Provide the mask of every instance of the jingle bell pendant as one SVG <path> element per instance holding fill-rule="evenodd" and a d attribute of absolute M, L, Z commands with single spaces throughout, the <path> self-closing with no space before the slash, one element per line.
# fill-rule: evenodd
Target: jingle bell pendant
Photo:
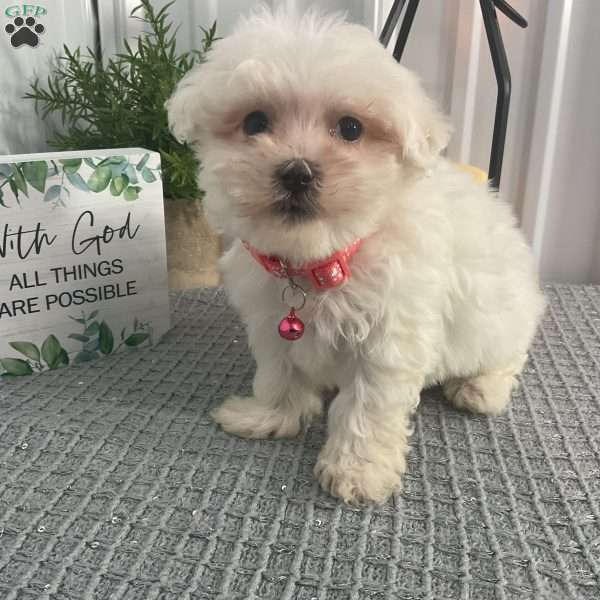
<path fill-rule="evenodd" d="M 304 332 L 304 323 L 296 316 L 295 309 L 291 307 L 289 314 L 281 320 L 278 327 L 279 334 L 284 340 L 293 341 L 300 339 Z"/>

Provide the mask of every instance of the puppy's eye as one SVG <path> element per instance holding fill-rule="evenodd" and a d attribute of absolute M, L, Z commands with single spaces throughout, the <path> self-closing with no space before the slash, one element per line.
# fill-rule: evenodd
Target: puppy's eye
<path fill-rule="evenodd" d="M 253 136 L 262 133 L 268 129 L 269 123 L 269 119 L 265 112 L 261 111 L 253 111 L 244 118 L 243 127 L 244 132 L 249 136 Z"/>
<path fill-rule="evenodd" d="M 353 117 L 345 116 L 338 121 L 336 128 L 336 132 L 337 136 L 342 138 L 347 141 L 353 142 L 359 139 L 362 133 L 362 123 Z"/>

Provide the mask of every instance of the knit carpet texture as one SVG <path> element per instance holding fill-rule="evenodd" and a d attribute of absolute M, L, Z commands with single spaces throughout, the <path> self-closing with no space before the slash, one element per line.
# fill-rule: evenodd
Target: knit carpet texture
<path fill-rule="evenodd" d="M 198 290 L 172 294 L 174 328 L 157 347 L 106 358 L 81 367 L 29 377 L 0 380 L 0 599 L 244 600 L 257 598 L 273 600 L 516 599 L 600 599 L 600 287 L 547 286 L 548 311 L 508 413 L 496 418 L 465 414 L 446 405 L 437 389 L 425 391 L 416 417 L 403 493 L 383 506 L 350 507 L 322 493 L 311 472 L 326 433 L 325 421 L 315 424 L 299 439 L 254 441 L 238 439 L 219 430 L 209 417 L 209 409 L 229 394 L 250 391 L 254 368 L 241 327 L 221 290 Z"/>

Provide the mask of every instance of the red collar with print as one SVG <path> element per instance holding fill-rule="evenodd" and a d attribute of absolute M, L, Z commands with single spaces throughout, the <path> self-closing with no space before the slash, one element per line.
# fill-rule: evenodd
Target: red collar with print
<path fill-rule="evenodd" d="M 348 262 L 360 247 L 362 240 L 358 239 L 348 246 L 324 259 L 309 262 L 299 266 L 293 266 L 288 262 L 276 256 L 263 254 L 246 242 L 242 242 L 253 257 L 266 271 L 279 278 L 303 277 L 309 280 L 316 289 L 327 289 L 337 287 L 347 280 L 351 274 Z"/>

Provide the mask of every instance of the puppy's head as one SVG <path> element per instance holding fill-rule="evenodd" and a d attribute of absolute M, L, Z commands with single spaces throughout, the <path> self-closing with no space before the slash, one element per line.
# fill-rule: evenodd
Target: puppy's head
<path fill-rule="evenodd" d="M 395 62 L 367 29 L 346 23 L 337 17 L 324 17 L 311 12 L 301 16 L 266 11 L 241 22 L 233 34 L 217 43 L 205 62 L 186 75 L 167 105 L 171 128 L 176 137 L 193 145 L 203 166 L 202 185 L 206 191 L 205 208 L 212 225 L 230 235 L 246 239 L 262 250 L 300 259 L 324 255 L 372 232 L 394 208 L 393 204 L 407 179 L 429 164 L 448 142 L 449 127 L 423 91 L 416 77 Z"/>

